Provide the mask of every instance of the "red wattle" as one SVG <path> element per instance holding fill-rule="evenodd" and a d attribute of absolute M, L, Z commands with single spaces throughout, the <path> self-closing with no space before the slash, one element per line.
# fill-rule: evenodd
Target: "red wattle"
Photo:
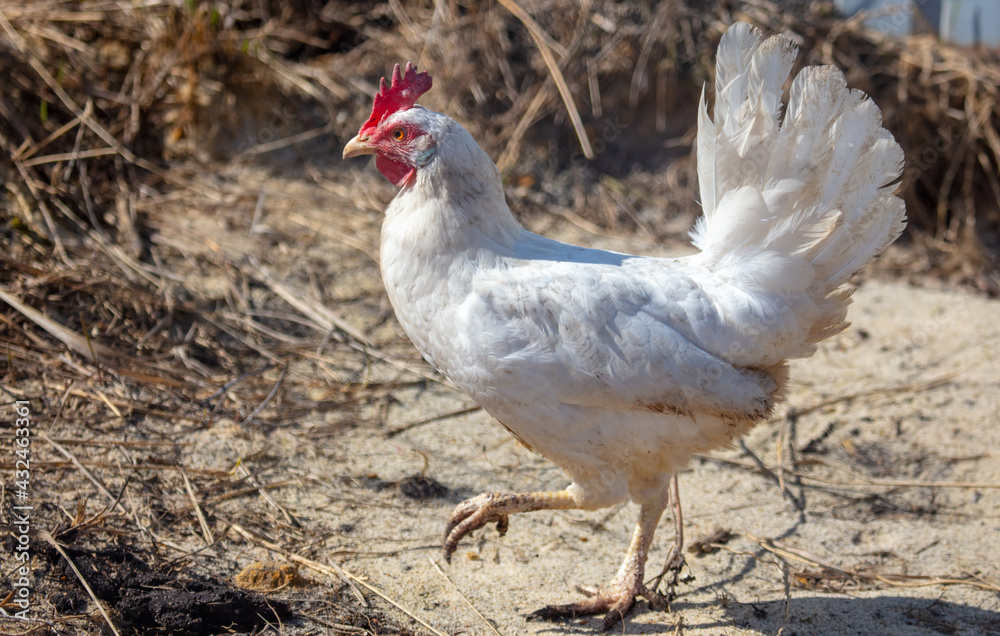
<path fill-rule="evenodd" d="M 381 173 L 391 182 L 398 187 L 402 187 L 408 183 L 415 174 L 415 169 L 405 164 L 390 159 L 380 154 L 376 156 L 376 166 Z"/>

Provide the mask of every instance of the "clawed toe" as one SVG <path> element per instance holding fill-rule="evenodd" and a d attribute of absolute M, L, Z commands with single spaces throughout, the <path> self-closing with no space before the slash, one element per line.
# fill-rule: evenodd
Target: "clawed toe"
<path fill-rule="evenodd" d="M 528 616 L 526 620 L 544 620 L 548 621 L 567 620 L 597 614 L 605 614 L 602 627 L 602 631 L 607 631 L 622 621 L 634 604 L 636 595 L 630 590 L 620 590 L 616 591 L 598 590 L 585 600 L 569 604 L 548 606 L 534 612 Z M 592 592 L 587 588 L 582 588 L 587 592 Z"/>
<path fill-rule="evenodd" d="M 606 631 L 619 624 L 634 606 L 637 596 L 646 599 L 654 609 L 668 611 L 673 595 L 664 595 L 635 580 L 615 579 L 607 587 L 597 588 L 579 585 L 576 589 L 589 598 L 575 603 L 547 606 L 528 615 L 527 620 L 542 620 L 551 621 L 568 620 L 598 614 L 605 614 L 601 630 Z"/>
<path fill-rule="evenodd" d="M 446 526 L 443 548 L 445 560 L 449 562 L 461 539 L 471 532 L 476 530 L 491 522 L 495 522 L 499 534 L 503 537 L 509 526 L 509 518 L 507 514 L 498 510 L 506 502 L 505 498 L 510 496 L 497 493 L 485 493 L 463 502 L 456 507 Z"/>
<path fill-rule="evenodd" d="M 446 527 L 443 549 L 445 559 L 449 561 L 459 542 L 464 536 L 489 523 L 496 523 L 498 533 L 502 536 L 506 533 L 509 523 L 509 515 L 531 511 L 578 508 L 579 503 L 573 494 L 567 490 L 555 492 L 543 492 L 512 494 L 502 493 L 485 493 L 464 501 L 456 507 Z"/>

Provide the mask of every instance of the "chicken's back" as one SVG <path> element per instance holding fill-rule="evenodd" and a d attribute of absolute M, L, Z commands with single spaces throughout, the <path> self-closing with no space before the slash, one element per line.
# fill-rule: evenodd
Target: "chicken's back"
<path fill-rule="evenodd" d="M 403 328 L 423 355 L 526 445 L 560 465 L 573 477 L 579 501 L 596 509 L 630 497 L 637 502 L 662 491 L 664 476 L 683 466 L 693 453 L 725 445 L 770 413 L 783 377 L 782 368 L 752 369 L 734 366 L 724 352 L 740 337 L 741 329 L 723 316 L 699 278 L 713 279 L 711 273 L 684 260 L 639 257 L 563 244 L 524 231 L 508 246 L 485 240 L 455 256 L 438 250 L 394 252 L 386 267 L 386 247 L 383 243 L 383 266 L 390 297 Z M 390 242 L 397 228 L 383 228 Z"/>

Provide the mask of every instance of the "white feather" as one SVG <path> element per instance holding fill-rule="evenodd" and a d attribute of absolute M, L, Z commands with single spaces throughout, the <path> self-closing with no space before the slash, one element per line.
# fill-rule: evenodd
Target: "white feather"
<path fill-rule="evenodd" d="M 905 210 L 889 184 L 901 174 L 902 154 L 869 98 L 847 89 L 842 74 L 829 67 L 804 69 L 792 83 L 788 108 L 781 118 L 781 94 L 796 52 L 789 39 L 777 36 L 764 41 L 750 26 L 738 23 L 725 34 L 718 49 L 714 121 L 709 117 L 702 92 L 697 149 L 703 214 L 691 236 L 700 253 L 684 259 L 647 258 L 567 245 L 532 234 L 518 225 L 505 201 L 496 167 L 463 128 L 447 117 L 418 107 L 394 115 L 390 123 L 405 122 L 430 135 L 437 150 L 389 206 L 382 232 L 381 265 L 389 297 L 401 325 L 423 355 L 523 441 L 561 466 L 576 480 L 572 490 L 582 508 L 608 505 L 629 496 L 640 503 L 657 494 L 663 476 L 683 465 L 692 453 L 726 444 L 771 410 L 783 381 L 782 365 L 788 358 L 811 355 L 817 341 L 842 329 L 849 294 L 837 289 L 902 231 Z"/>
<path fill-rule="evenodd" d="M 784 121 L 779 121 L 780 95 L 796 52 L 789 39 L 777 35 L 761 43 L 753 28 L 735 25 L 722 37 L 717 64 L 717 82 L 722 98 L 716 102 L 714 125 L 708 121 L 707 111 L 699 113 L 698 167 L 712 166 L 713 180 L 701 179 L 702 200 L 712 202 L 693 232 L 693 241 L 702 251 L 697 260 L 733 285 L 784 294 L 781 301 L 794 313 L 800 307 L 803 320 L 812 321 L 809 331 L 829 331 L 842 322 L 848 298 L 836 294 L 836 289 L 895 240 L 905 225 L 904 203 L 892 193 L 892 184 L 902 172 L 903 155 L 899 145 L 881 125 L 881 111 L 862 92 L 848 90 L 842 73 L 834 67 L 806 67 L 793 81 Z M 778 272 L 809 271 L 813 279 L 802 289 L 802 275 L 785 278 Z M 770 254 L 771 273 L 760 272 L 760 254 Z M 786 296 L 791 289 L 802 291 L 801 299 Z M 797 346 L 793 345 L 785 354 L 794 358 Z"/>

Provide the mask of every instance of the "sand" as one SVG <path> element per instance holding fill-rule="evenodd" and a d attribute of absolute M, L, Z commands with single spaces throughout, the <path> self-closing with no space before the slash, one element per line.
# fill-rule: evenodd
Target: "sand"
<path fill-rule="evenodd" d="M 215 188 L 266 195 L 252 227 L 258 196 L 234 196 L 210 213 L 175 203 L 151 215 L 152 237 L 191 294 L 201 298 L 223 297 L 234 267 L 209 267 L 198 253 L 245 268 L 252 255 L 301 298 L 318 301 L 373 340 L 389 363 L 371 358 L 358 377 L 391 383 L 357 408 L 309 410 L 279 427 L 240 424 L 225 414 L 200 431 L 175 425 L 180 444 L 170 458 L 188 468 L 217 541 L 206 548 L 184 484 L 175 472 L 148 473 L 176 498 L 162 501 L 158 531 L 171 535 L 171 547 L 159 546 L 158 564 L 180 558 L 188 570 L 230 582 L 254 560 L 283 560 L 289 554 L 346 568 L 407 611 L 364 589 L 366 609 L 335 574 L 299 567 L 310 583 L 269 593 L 291 605 L 292 616 L 274 630 L 283 634 L 333 633 L 346 611 L 365 633 L 431 633 L 415 617 L 444 634 L 594 634 L 600 623 L 592 618 L 556 623 L 525 622 L 525 615 L 547 604 L 578 600 L 577 585 L 599 585 L 616 572 L 638 512 L 633 504 L 595 512 L 547 511 L 514 516 L 503 539 L 489 526 L 462 542 L 450 566 L 439 552 L 444 525 L 455 504 L 480 492 L 560 489 L 569 483 L 561 470 L 518 444 L 494 421 L 420 362 L 395 323 L 380 287 L 375 256 L 380 210 L 391 193 L 369 170 L 304 180 L 249 171 L 205 177 Z M 627 634 L 1000 634 L 1000 560 L 995 553 L 1000 527 L 1000 303 L 962 291 L 866 277 L 859 283 L 848 331 L 823 343 L 815 357 L 792 363 L 792 387 L 786 403 L 738 445 L 695 460 L 679 476 L 689 545 L 722 527 L 734 537 L 711 554 L 688 555 L 688 567 L 670 612 L 655 610 L 642 600 L 615 631 Z M 55 519 L 84 499 L 100 502 L 92 484 L 69 467 L 40 476 Z M 540 220 L 553 236 L 591 245 L 660 254 L 667 251 L 642 235 L 589 236 L 567 224 Z M 322 401 L 333 389 L 323 374 L 296 358 L 283 381 L 282 394 L 297 392 Z M 211 486 L 241 479 L 198 470 L 231 471 L 239 463 L 270 487 L 267 500 L 254 492 L 216 502 Z M 655 575 L 674 538 L 668 512 L 655 539 L 648 570 Z M 93 468 L 114 493 L 139 471 Z M 134 440 L 166 422 L 151 417 L 113 430 Z M 234 523 L 280 545 L 278 552 L 240 535 Z M 128 505 L 149 506 L 132 480 Z M 322 352 L 323 334 L 307 334 L 312 350 Z M 63 423 L 52 437 L 85 434 Z M 358 211 L 358 188 L 370 192 Z M 298 310 L 273 299 L 286 314 Z M 171 257 L 171 244 L 188 257 Z M 281 396 L 266 408 L 283 409 Z"/>

